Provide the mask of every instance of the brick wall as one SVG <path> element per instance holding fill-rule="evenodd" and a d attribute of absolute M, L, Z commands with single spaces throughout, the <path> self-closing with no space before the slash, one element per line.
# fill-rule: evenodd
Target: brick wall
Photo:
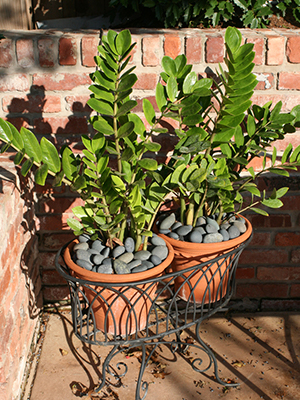
<path fill-rule="evenodd" d="M 41 281 L 39 273 L 38 252 L 38 241 L 35 232 L 35 213 L 32 192 L 26 188 L 27 183 L 21 185 L 12 163 L 2 158 L 0 170 L 0 291 L 0 378 L 0 399 L 18 399 L 20 388 L 33 336 L 38 324 L 39 311 L 42 305 L 41 286 Z"/>
<path fill-rule="evenodd" d="M 18 127 L 25 126 L 33 130 L 38 137 L 45 135 L 58 145 L 66 142 L 74 147 L 80 135 L 91 131 L 87 121 L 91 112 L 86 103 L 89 97 L 89 73 L 94 70 L 93 58 L 97 50 L 99 35 L 97 31 L 64 32 L 52 31 L 11 31 L 3 32 L 7 39 L 0 41 L 0 116 L 8 119 Z M 255 229 L 254 240 L 241 259 L 237 296 L 291 299 L 300 298 L 300 280 L 298 269 L 300 255 L 299 232 L 299 180 L 296 174 L 289 182 L 293 189 L 285 199 L 284 209 L 275 211 L 269 219 L 255 215 L 251 218 Z M 141 99 L 147 97 L 154 105 L 155 87 L 161 70 L 160 61 L 164 54 L 173 57 L 185 53 L 194 70 L 203 76 L 211 76 L 224 54 L 224 30 L 208 30 L 186 29 L 180 30 L 132 30 L 133 38 L 137 45 L 132 54 L 132 64 L 137 65 L 136 72 L 139 79 L 134 88 L 134 97 L 138 100 L 137 112 L 141 112 Z M 286 30 L 282 29 L 250 31 L 241 29 L 244 41 L 254 43 L 255 54 L 255 71 L 259 82 L 252 99 L 260 105 L 270 100 L 283 102 L 283 110 L 287 111 L 300 102 L 300 39 L 299 30 Z M 53 259 L 56 249 L 71 236 L 65 222 L 77 200 L 65 187 L 55 190 L 51 189 L 46 193 L 39 193 L 40 201 L 38 205 L 40 247 L 44 301 L 52 301 L 64 298 L 68 291 L 53 269 Z M 170 134 L 158 135 L 157 139 L 162 145 L 160 157 L 164 157 L 175 138 L 172 132 L 175 122 L 165 121 L 165 125 L 170 128 Z M 289 134 L 286 142 L 290 142 L 295 146 L 300 144 L 300 134 Z"/>

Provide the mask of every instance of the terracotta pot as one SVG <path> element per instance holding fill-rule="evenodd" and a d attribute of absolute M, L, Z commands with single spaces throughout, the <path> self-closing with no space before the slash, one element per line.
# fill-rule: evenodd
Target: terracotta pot
<path fill-rule="evenodd" d="M 89 281 L 89 287 L 84 287 L 85 294 L 92 308 L 95 318 L 96 327 L 103 332 L 115 335 L 129 335 L 144 329 L 147 323 L 148 315 L 151 308 L 152 302 L 155 296 L 158 283 L 149 282 L 138 285 L 138 282 L 161 276 L 165 268 L 169 266 L 173 259 L 174 253 L 171 245 L 166 241 L 169 252 L 168 257 L 159 265 L 149 270 L 143 272 L 128 274 L 103 274 L 87 270 L 74 263 L 71 257 L 72 250 L 77 241 L 72 241 L 64 252 L 64 260 L 74 276 L 84 280 Z M 113 285 L 113 287 L 93 286 L 93 283 L 101 283 Z M 124 286 L 117 286 L 121 283 L 135 283 L 134 288 L 132 285 Z"/>
<path fill-rule="evenodd" d="M 199 303 L 206 303 L 218 300 L 225 295 L 229 276 L 225 273 L 230 261 L 222 257 L 218 262 L 209 264 L 201 269 L 193 269 L 175 279 L 175 289 L 183 300 Z M 252 225 L 246 218 L 241 217 L 245 219 L 247 228 L 246 232 L 241 235 L 237 238 L 222 242 L 216 243 L 197 243 L 185 242 L 173 239 L 163 234 L 159 234 L 165 241 L 170 243 L 174 250 L 174 258 L 170 266 L 165 273 L 180 271 L 214 259 L 215 258 L 224 255 L 236 248 L 250 237 L 252 232 Z M 187 276 L 190 279 L 186 280 Z"/>

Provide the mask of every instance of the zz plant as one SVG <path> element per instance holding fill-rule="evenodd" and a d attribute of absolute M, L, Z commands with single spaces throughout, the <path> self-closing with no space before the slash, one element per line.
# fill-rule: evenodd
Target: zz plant
<path fill-rule="evenodd" d="M 24 127 L 19 131 L 8 121 L 0 119 L 0 139 L 4 142 L 2 153 L 11 147 L 16 151 L 14 163 L 21 166 L 21 172 L 25 177 L 34 166 L 34 182 L 43 186 L 50 175 L 54 186 L 65 184 L 78 193 L 84 201 L 83 205 L 73 208 L 74 217 L 67 222 L 77 236 L 86 232 L 92 239 L 101 238 L 112 247 L 123 242 L 127 236 L 134 237 L 137 251 L 144 238 L 145 247 L 158 211 L 164 202 L 171 194 L 180 200 L 182 219 L 186 218 L 187 224 L 194 224 L 197 216 L 236 211 L 243 211 L 243 192 L 251 193 L 252 203 L 245 207 L 264 214 L 257 206 L 281 207 L 280 199 L 288 188 L 276 189 L 268 198 L 265 192 L 260 192 L 255 182 L 256 176 L 268 171 L 288 176 L 288 169 L 295 169 L 299 163 L 300 145 L 293 152 L 290 144 L 285 151 L 281 162 L 277 164 L 275 147 L 271 159 L 271 167 L 266 166 L 267 151 L 271 143 L 284 138 L 285 133 L 294 131 L 300 120 L 300 106 L 295 107 L 291 113 L 281 113 L 281 102 L 271 109 L 271 102 L 262 107 L 253 105 L 250 99 L 257 82 L 252 72 L 254 55 L 252 43 L 241 45 L 241 34 L 236 28 L 228 28 L 225 37 L 227 54 L 224 60 L 228 71 L 219 70 L 217 81 L 206 78 L 200 80 L 183 54 L 174 60 L 168 57 L 162 59 L 163 72 L 156 89 L 156 102 L 160 111 L 157 116 L 149 100 L 143 99 L 143 112 L 149 128 L 147 129 L 139 116 L 132 111 L 137 104 L 130 96 L 137 78 L 133 72 L 135 68 L 128 65 L 133 47 L 130 32 L 125 30 L 118 33 L 111 30 L 102 39 L 102 44 L 98 47 L 99 55 L 95 57 L 97 68 L 92 75 L 91 96 L 88 104 L 96 113 L 90 120 L 96 132 L 92 137 L 82 135 L 83 154 L 74 153 L 70 147 L 64 146 L 59 150 L 44 136 L 39 143 L 34 134 Z M 176 131 L 178 142 L 168 163 L 159 165 L 155 159 L 155 152 L 160 151 L 160 145 L 152 141 L 153 134 L 167 131 L 159 124 L 164 117 L 173 118 L 178 121 L 180 127 Z M 263 157 L 263 168 L 257 174 L 249 164 L 256 157 Z"/>

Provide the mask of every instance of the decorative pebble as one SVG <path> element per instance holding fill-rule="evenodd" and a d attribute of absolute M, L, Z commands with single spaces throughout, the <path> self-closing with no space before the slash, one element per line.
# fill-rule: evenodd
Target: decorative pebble
<path fill-rule="evenodd" d="M 103 262 L 104 258 L 104 256 L 100 254 L 96 254 L 92 259 L 92 260 L 95 265 L 99 265 Z"/>
<path fill-rule="evenodd" d="M 203 239 L 201 232 L 197 230 L 193 230 L 190 234 L 189 236 L 189 240 L 193 243 L 201 243 Z"/>
<path fill-rule="evenodd" d="M 152 245 L 156 246 L 163 245 L 165 246 L 166 244 L 164 240 L 160 237 L 154 234 L 153 235 L 151 238 L 151 241 Z"/>
<path fill-rule="evenodd" d="M 145 265 L 141 265 L 139 266 L 134 268 L 130 271 L 133 273 L 143 272 L 147 270 L 147 267 Z"/>
<path fill-rule="evenodd" d="M 142 260 L 134 259 L 134 260 L 127 264 L 127 266 L 131 271 L 134 267 L 135 268 L 141 265 L 142 264 Z"/>
<path fill-rule="evenodd" d="M 145 250 L 141 250 L 141 251 L 136 252 L 134 256 L 134 259 L 143 260 L 141 261 L 145 260 L 148 260 L 150 258 L 151 254 L 149 251 Z"/>
<path fill-rule="evenodd" d="M 80 250 L 80 249 L 76 251 L 76 256 L 78 260 L 84 260 L 88 262 L 90 262 L 90 259 L 91 255 L 88 250 Z"/>
<path fill-rule="evenodd" d="M 206 226 L 205 224 L 205 229 L 208 234 L 213 233 L 214 233 L 218 232 L 219 228 L 218 230 L 219 226 L 217 229 L 216 226 L 209 223 Z"/>
<path fill-rule="evenodd" d="M 100 273 L 109 274 L 113 274 L 114 271 L 113 270 L 112 266 L 102 264 L 102 265 L 97 266 L 96 271 L 96 272 Z"/>
<path fill-rule="evenodd" d="M 176 240 L 179 240 L 179 235 L 175 232 L 169 232 L 167 236 Z"/>
<path fill-rule="evenodd" d="M 227 241 L 231 238 L 229 238 L 229 234 L 227 230 L 222 228 L 221 230 L 220 228 L 220 232 L 223 238 L 223 241 Z"/>
<path fill-rule="evenodd" d="M 160 222 L 160 230 L 166 230 L 170 229 L 172 225 L 176 222 L 176 218 L 174 213 L 171 214 L 165 218 Z"/>
<path fill-rule="evenodd" d="M 78 237 L 80 243 L 81 242 L 87 242 L 91 239 L 90 238 L 87 234 L 83 234 Z"/>
<path fill-rule="evenodd" d="M 131 237 L 127 237 L 124 243 L 125 248 L 126 252 L 131 253 L 133 253 L 135 248 L 135 242 L 133 238 Z"/>
<path fill-rule="evenodd" d="M 110 258 L 105 258 L 102 263 L 103 266 L 111 267 L 112 269 L 113 262 L 112 264 L 112 259 Z"/>
<path fill-rule="evenodd" d="M 115 247 L 112 251 L 112 255 L 115 259 L 116 258 L 123 254 L 124 252 L 125 254 L 125 247 L 123 246 L 119 246 Z"/>
<path fill-rule="evenodd" d="M 228 230 L 229 238 L 232 239 L 236 238 L 240 236 L 240 232 L 238 228 L 236 226 L 232 225 Z"/>
<path fill-rule="evenodd" d="M 247 230 L 245 223 L 241 222 L 243 221 L 237 220 L 233 223 L 233 227 L 234 226 L 241 232 L 239 233 L 243 233 L 246 232 L 246 228 Z"/>
<path fill-rule="evenodd" d="M 82 242 L 75 244 L 75 245 L 73 249 L 74 251 L 79 250 L 88 250 L 89 248 L 89 244 L 86 242 Z"/>
<path fill-rule="evenodd" d="M 168 250 L 167 246 L 156 246 L 152 251 L 152 255 L 154 255 L 158 257 L 162 260 L 166 259 L 166 258 L 168 255 Z"/>
<path fill-rule="evenodd" d="M 127 252 L 123 253 L 120 257 L 119 255 L 118 260 L 125 262 L 126 264 L 130 263 L 133 259 L 134 258 L 134 254 L 131 252 Z"/>
<path fill-rule="evenodd" d="M 97 254 L 99 254 L 99 252 L 97 250 L 90 248 L 86 251 L 90 254 L 90 256 Z"/>
<path fill-rule="evenodd" d="M 206 233 L 206 232 L 203 226 L 198 226 L 200 227 L 196 227 L 192 230 L 194 231 L 198 231 L 203 235 L 207 234 Z"/>
<path fill-rule="evenodd" d="M 184 225 L 180 227 L 176 230 L 176 233 L 180 236 L 185 236 L 190 233 L 193 228 L 193 226 L 191 225 Z"/>
<path fill-rule="evenodd" d="M 174 223 L 171 227 L 172 230 L 175 230 L 181 226 L 182 226 L 182 223 L 178 221 Z"/>
<path fill-rule="evenodd" d="M 128 268 L 127 264 L 123 262 L 118 259 L 115 259 L 113 263 L 113 267 L 116 274 L 126 274 L 130 273 L 130 269 Z"/>
<path fill-rule="evenodd" d="M 149 269 L 150 269 L 154 267 L 154 264 L 151 262 L 147 260 L 143 260 L 141 265 L 144 266 L 148 267 L 146 268 Z"/>
<path fill-rule="evenodd" d="M 229 229 L 231 225 L 227 222 L 225 223 L 224 223 L 220 225 L 220 229 L 225 229 L 225 230 Z"/>
<path fill-rule="evenodd" d="M 109 247 L 105 247 L 101 253 L 106 259 L 109 255 L 110 253 L 110 251 L 111 249 Z"/>
<path fill-rule="evenodd" d="M 162 234 L 166 235 L 171 231 L 168 229 L 163 229 L 165 230 L 161 229 L 160 228 L 159 233 Z"/>
<path fill-rule="evenodd" d="M 205 225 L 206 223 L 206 218 L 202 216 L 201 216 L 197 218 L 196 225 L 197 226 Z"/>
<path fill-rule="evenodd" d="M 91 271 L 93 267 L 93 265 L 88 261 L 82 259 L 78 259 L 76 262 L 77 265 L 87 270 Z"/>
<path fill-rule="evenodd" d="M 203 241 L 203 243 L 215 243 L 222 242 L 223 240 L 223 236 L 218 232 L 214 233 L 210 233 L 204 236 Z"/>
<path fill-rule="evenodd" d="M 206 219 L 207 223 L 215 227 L 218 232 L 219 229 L 219 223 L 218 225 L 217 221 L 212 218 L 207 217 Z"/>
<path fill-rule="evenodd" d="M 155 266 L 156 266 L 162 263 L 162 261 L 158 256 L 154 255 L 153 254 L 150 258 L 151 263 Z"/>
<path fill-rule="evenodd" d="M 91 248 L 96 250 L 100 253 L 105 247 L 100 240 L 95 240 L 92 244 Z"/>

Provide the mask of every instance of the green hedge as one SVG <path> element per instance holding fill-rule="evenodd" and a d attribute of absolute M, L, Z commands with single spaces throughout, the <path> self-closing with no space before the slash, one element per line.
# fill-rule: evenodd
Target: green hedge
<path fill-rule="evenodd" d="M 129 22 L 134 25 L 140 27 L 145 27 L 149 26 L 171 28 L 180 27 L 198 27 L 196 26 L 210 27 L 220 25 L 225 27 L 229 25 L 238 27 L 263 28 L 268 26 L 270 16 L 274 15 L 285 17 L 287 15 L 296 23 L 300 23 L 300 0 L 269 1 L 263 0 L 225 0 L 221 1 L 213 0 L 110 0 L 110 12 L 112 16 L 117 12 L 123 17 L 128 18 Z M 136 18 L 131 18 L 134 14 Z"/>

